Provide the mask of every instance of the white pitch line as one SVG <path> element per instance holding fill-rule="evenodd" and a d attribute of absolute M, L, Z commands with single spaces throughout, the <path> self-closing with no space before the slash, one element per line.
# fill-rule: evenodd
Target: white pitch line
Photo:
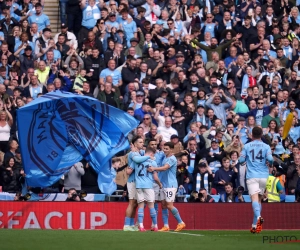
<path fill-rule="evenodd" d="M 186 233 L 174 232 L 165 232 L 167 233 L 180 234 L 185 235 L 196 236 L 201 237 L 205 235 L 195 234 Z"/>
<path fill-rule="evenodd" d="M 238 237 L 242 235 L 208 235 L 211 236 L 217 236 L 222 237 L 220 236 L 229 237 Z"/>
<path fill-rule="evenodd" d="M 169 232 L 171 231 L 165 233 L 181 234 L 186 235 L 197 236 L 201 237 L 206 235 L 196 234 L 185 233 L 175 232 Z M 215 236 L 222 237 L 239 237 L 242 235 L 208 235 L 206 236 L 210 236 L 217 237 Z"/>

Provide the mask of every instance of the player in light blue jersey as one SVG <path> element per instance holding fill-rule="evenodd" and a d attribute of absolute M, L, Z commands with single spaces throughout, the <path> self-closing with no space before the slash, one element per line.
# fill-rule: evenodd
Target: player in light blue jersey
<path fill-rule="evenodd" d="M 157 148 L 157 144 L 158 144 L 156 139 L 152 138 L 153 139 L 150 139 L 148 143 L 148 147 L 155 149 L 156 151 L 155 155 L 154 155 L 157 166 L 162 166 L 162 162 L 165 157 L 165 155 L 162 151 L 158 151 Z M 159 204 L 161 200 L 160 195 L 160 189 L 159 185 L 155 182 L 153 182 L 153 187 L 155 195 L 155 200 L 154 207 L 156 211 L 157 216 L 158 214 L 158 202 Z M 163 173 L 161 172 L 159 172 L 158 175 L 158 177 Z M 154 230 L 154 225 L 152 225 L 152 229 L 150 230 Z"/>
<path fill-rule="evenodd" d="M 240 163 L 244 163 L 246 161 L 247 168 L 246 181 L 249 192 L 251 198 L 254 215 L 252 226 L 250 233 L 260 233 L 262 229 L 262 225 L 264 221 L 261 215 L 262 205 L 261 203 L 266 186 L 267 179 L 269 174 L 269 170 L 267 164 L 272 165 L 273 161 L 272 153 L 270 146 L 266 144 L 261 141 L 261 137 L 264 133 L 260 127 L 254 127 L 252 131 L 252 137 L 253 141 L 249 143 L 245 144 L 240 156 L 239 161 Z"/>
<path fill-rule="evenodd" d="M 125 231 L 138 231 L 138 228 L 134 226 L 134 220 L 136 212 L 137 204 L 136 198 L 136 194 L 135 175 L 133 171 L 129 176 L 128 180 L 127 181 L 127 186 L 129 201 L 128 208 L 127 206 L 126 212 L 125 221 L 123 229 Z M 135 163 L 140 163 L 150 158 L 149 156 L 144 156 L 141 162 L 140 158 L 144 143 L 144 139 L 139 136 L 137 136 L 132 139 L 131 151 L 128 155 L 128 166 L 130 167 Z"/>
<path fill-rule="evenodd" d="M 164 144 L 164 148 L 163 150 L 166 156 L 163 160 L 161 167 L 152 167 L 148 168 L 148 171 L 154 171 L 163 172 L 159 176 L 161 182 L 163 186 L 160 193 L 160 197 L 162 201 L 162 215 L 164 224 L 163 228 L 158 231 L 169 231 L 168 216 L 168 210 L 171 211 L 178 223 L 177 227 L 175 230 L 176 232 L 180 231 L 186 227 L 185 223 L 181 219 L 178 209 L 173 206 L 173 202 L 175 201 L 175 197 L 178 186 L 177 179 L 176 180 L 177 162 L 176 158 L 171 151 L 174 149 L 174 145 L 171 141 Z"/>
<path fill-rule="evenodd" d="M 152 148 L 148 147 L 146 150 L 145 156 L 148 156 L 152 158 L 144 161 L 140 163 L 134 163 L 127 169 L 127 173 L 130 174 L 134 171 L 135 172 L 136 188 L 137 192 L 138 212 L 139 231 L 143 232 L 146 231 L 143 224 L 144 214 L 144 202 L 146 201 L 148 205 L 150 211 L 150 215 L 152 220 L 152 225 L 151 231 L 158 231 L 157 224 L 157 215 L 154 206 L 155 196 L 153 188 L 153 181 L 157 181 L 156 182 L 161 189 L 162 185 L 159 180 L 156 172 L 148 172 L 147 169 L 151 166 L 156 167 L 157 165 L 155 161 L 153 160 L 156 150 Z M 141 161 L 145 157 L 140 156 L 139 158 L 137 155 L 135 160 Z"/>

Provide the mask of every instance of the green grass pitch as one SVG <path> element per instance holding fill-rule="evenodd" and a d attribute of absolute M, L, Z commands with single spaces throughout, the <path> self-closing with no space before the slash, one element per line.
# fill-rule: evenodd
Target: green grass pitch
<path fill-rule="evenodd" d="M 75 231 L 69 230 L 15 230 L 2 229 L 0 232 L 0 250 L 50 250 L 54 249 L 65 250 L 92 250 L 96 249 L 115 250 L 149 250 L 183 250 L 198 249 L 202 250 L 209 249 L 223 250 L 230 249 L 236 249 L 240 250 L 247 249 L 256 249 L 261 250 L 266 249 L 279 250 L 300 249 L 300 231 L 262 231 L 262 233 L 254 235 L 247 231 L 182 231 L 178 233 L 172 232 L 134 232 L 90 230 L 84 231 L 80 230 Z M 273 241 L 280 241 L 290 239 L 291 236 L 297 237 L 297 241 L 283 244 L 274 244 Z M 272 245 L 268 240 L 273 238 Z"/>

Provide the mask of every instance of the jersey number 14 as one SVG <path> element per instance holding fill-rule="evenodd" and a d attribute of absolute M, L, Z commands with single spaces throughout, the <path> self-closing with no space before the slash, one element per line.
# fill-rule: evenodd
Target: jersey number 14
<path fill-rule="evenodd" d="M 252 157 L 252 161 L 255 161 L 255 159 L 260 160 L 258 161 L 262 162 L 264 158 L 262 154 L 262 150 L 261 148 L 257 154 L 256 155 L 253 148 L 250 152 Z"/>

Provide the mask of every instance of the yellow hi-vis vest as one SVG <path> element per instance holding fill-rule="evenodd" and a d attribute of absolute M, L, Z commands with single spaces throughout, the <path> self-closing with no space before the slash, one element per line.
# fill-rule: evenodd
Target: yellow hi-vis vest
<path fill-rule="evenodd" d="M 280 202 L 280 195 L 277 191 L 277 186 L 276 188 L 278 181 L 279 183 L 279 179 L 274 177 L 275 176 L 269 176 L 267 180 L 266 189 L 267 189 L 268 197 L 268 202 Z"/>

